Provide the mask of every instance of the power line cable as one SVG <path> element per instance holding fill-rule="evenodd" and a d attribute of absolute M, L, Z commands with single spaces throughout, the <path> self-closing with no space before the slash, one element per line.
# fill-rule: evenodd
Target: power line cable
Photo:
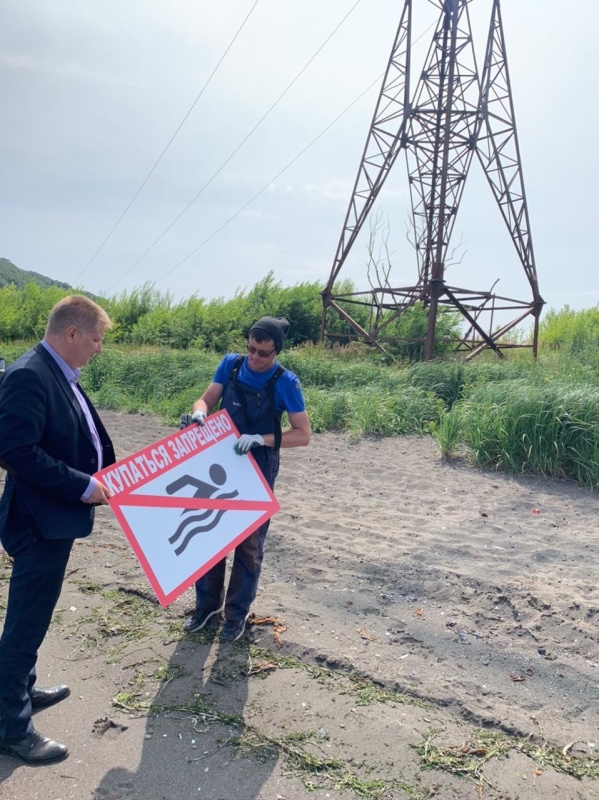
<path fill-rule="evenodd" d="M 357 0 L 354 4 L 307 62 L 239 144 L 231 153 L 185 207 L 154 241 L 121 275 L 107 290 L 109 292 L 141 262 L 146 256 L 177 223 L 245 144 L 307 69 L 359 4 L 362 0 Z"/>
<path fill-rule="evenodd" d="M 259 0 L 255 0 L 253 5 L 230 42 L 197 96 L 154 164 L 127 205 L 95 252 L 81 271 L 75 280 L 76 284 L 101 251 L 129 210 L 154 172 L 205 91 L 227 55 L 258 4 Z"/>
<path fill-rule="evenodd" d="M 326 127 L 307 145 L 240 208 L 198 246 L 181 260 L 162 276 L 155 281 L 156 284 L 165 279 L 202 248 L 235 219 L 275 181 L 285 172 L 332 127 L 366 94 L 380 81 L 385 73 L 381 73 L 369 86 Z"/>
<path fill-rule="evenodd" d="M 257 192 L 241 207 L 198 246 L 177 263 L 167 272 L 154 282 L 159 283 L 174 272 L 201 249 L 234 220 L 272 184 L 298 160 L 355 105 L 379 82 L 385 73 L 383 72 L 365 89 L 331 122 L 306 146 Z M 412 43 L 415 44 L 422 39 L 431 28 L 435 26 L 437 22 L 433 22 Z"/>

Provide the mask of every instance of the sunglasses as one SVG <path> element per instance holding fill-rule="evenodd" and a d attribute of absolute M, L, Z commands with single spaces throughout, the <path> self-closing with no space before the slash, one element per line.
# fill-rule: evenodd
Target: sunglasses
<path fill-rule="evenodd" d="M 276 352 L 276 348 L 270 351 L 266 351 L 255 347 L 254 345 L 247 344 L 247 352 L 252 355 L 256 354 L 261 358 L 269 358 L 272 354 Z"/>

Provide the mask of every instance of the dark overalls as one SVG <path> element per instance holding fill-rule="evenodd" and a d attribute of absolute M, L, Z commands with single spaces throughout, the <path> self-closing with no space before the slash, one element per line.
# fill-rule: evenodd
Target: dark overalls
<path fill-rule="evenodd" d="M 250 388 L 237 381 L 237 374 L 245 356 L 239 356 L 223 388 L 223 393 L 220 408 L 228 411 L 240 433 L 275 435 L 275 447 L 255 447 L 251 452 L 269 486 L 273 489 L 279 469 L 279 451 L 281 434 L 280 413 L 276 412 L 274 398 L 274 385 L 285 369 L 279 367 L 261 390 Z M 264 541 L 270 524 L 268 520 L 236 547 L 225 602 L 225 620 L 240 622 L 245 620 L 257 592 L 264 550 Z M 219 609 L 223 603 L 226 559 L 222 560 L 196 582 L 196 608 Z"/>

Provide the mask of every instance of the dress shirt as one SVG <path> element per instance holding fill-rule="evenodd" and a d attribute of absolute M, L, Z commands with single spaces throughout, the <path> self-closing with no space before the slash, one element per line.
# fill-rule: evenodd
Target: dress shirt
<path fill-rule="evenodd" d="M 98 470 L 102 469 L 102 448 L 99 436 L 92 416 L 89 407 L 78 386 L 77 381 L 81 371 L 80 369 L 74 369 L 68 365 L 64 359 L 43 339 L 41 343 L 54 359 L 69 383 L 88 424 L 92 439 L 97 453 L 98 461 Z M 96 479 L 90 476 L 90 483 L 81 498 L 83 502 L 91 495 L 96 484 Z"/>

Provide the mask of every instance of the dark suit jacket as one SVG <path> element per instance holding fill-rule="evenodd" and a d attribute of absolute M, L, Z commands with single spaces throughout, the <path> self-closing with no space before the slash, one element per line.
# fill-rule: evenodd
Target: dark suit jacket
<path fill-rule="evenodd" d="M 35 528 L 47 539 L 86 537 L 93 529 L 94 507 L 79 500 L 88 486 L 90 475 L 98 470 L 97 455 L 89 427 L 79 403 L 59 366 L 42 345 L 38 344 L 11 365 L 0 379 L 0 462 L 8 471 L 3 495 L 0 501 L 0 539 L 9 554 L 23 536 L 24 528 Z M 111 441 L 96 411 L 86 397 L 103 449 L 103 467 L 114 463 L 115 457 Z"/>

